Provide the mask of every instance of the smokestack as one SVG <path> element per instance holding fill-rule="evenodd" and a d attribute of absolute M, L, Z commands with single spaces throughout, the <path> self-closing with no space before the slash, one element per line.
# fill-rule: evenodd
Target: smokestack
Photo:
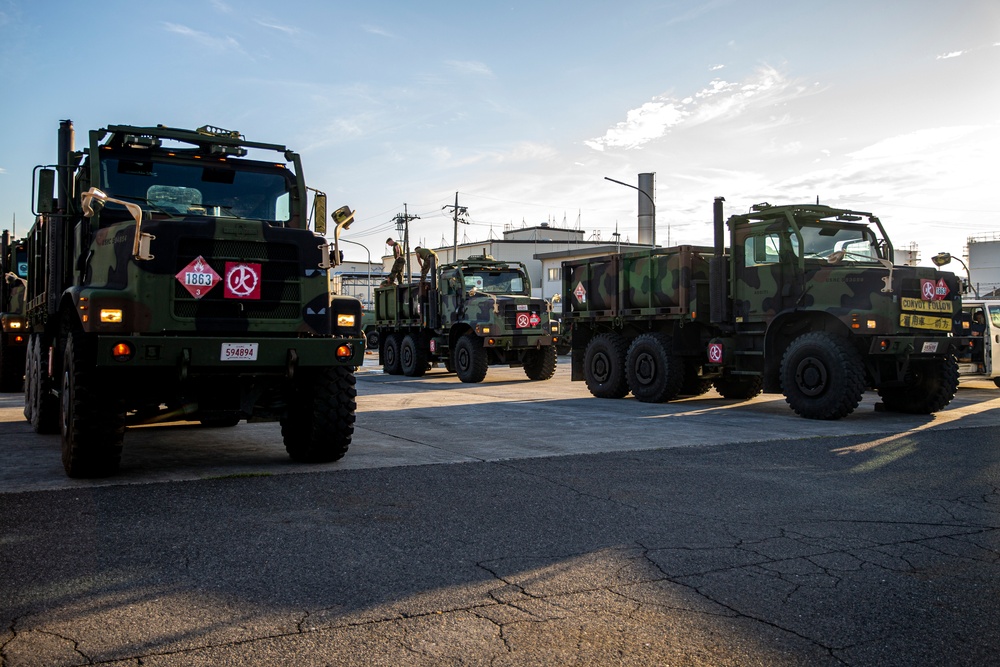
<path fill-rule="evenodd" d="M 729 259 L 724 253 L 725 247 L 723 197 L 716 197 L 713 206 L 713 217 L 715 241 L 714 253 L 709 262 L 709 281 L 710 319 L 713 324 L 724 324 L 730 321 L 731 315 L 730 301 L 728 297 L 729 289 L 728 263 Z"/>
<path fill-rule="evenodd" d="M 655 207 L 654 203 L 655 187 L 655 173 L 641 173 L 637 176 L 639 180 L 638 209 L 638 244 L 655 246 Z"/>

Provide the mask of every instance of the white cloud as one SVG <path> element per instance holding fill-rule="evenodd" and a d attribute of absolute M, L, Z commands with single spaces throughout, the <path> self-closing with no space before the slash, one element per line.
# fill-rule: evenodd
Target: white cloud
<path fill-rule="evenodd" d="M 939 54 L 937 57 L 938 60 L 948 59 L 958 57 L 964 55 L 969 51 L 961 50 L 959 51 L 955 51 L 943 54 Z"/>
<path fill-rule="evenodd" d="M 231 51 L 246 54 L 237 40 L 228 36 L 223 37 L 210 35 L 207 33 L 195 30 L 187 26 L 166 22 L 163 25 L 168 32 L 174 33 L 193 40 L 206 47 L 216 51 Z"/>
<path fill-rule="evenodd" d="M 638 108 L 627 112 L 626 119 L 608 130 L 603 137 L 586 140 L 584 144 L 598 152 L 609 148 L 639 148 L 666 135 L 673 127 L 698 124 L 717 119 L 726 119 L 742 115 L 751 107 L 763 107 L 803 93 L 804 89 L 798 84 L 787 79 L 778 71 L 769 67 L 762 67 L 755 71 L 751 78 L 741 83 L 715 79 L 700 91 L 678 100 L 668 96 L 659 96 Z M 788 122 L 784 116 L 780 122 Z"/>
<path fill-rule="evenodd" d="M 364 31 L 371 34 L 383 37 L 392 38 L 396 36 L 388 31 L 378 26 L 373 25 L 369 24 L 365 24 L 361 26 Z"/>
<path fill-rule="evenodd" d="M 902 156 L 906 159 L 910 156 L 922 154 L 932 149 L 949 144 L 981 129 L 974 126 L 957 126 L 951 127 L 929 128 L 885 139 L 847 155 L 857 160 L 896 160 Z"/>
<path fill-rule="evenodd" d="M 259 19 L 255 21 L 260 26 L 282 32 L 290 36 L 296 35 L 300 33 L 299 29 L 289 26 L 282 25 L 274 23 L 269 23 Z"/>
<path fill-rule="evenodd" d="M 460 61 L 450 60 L 445 63 L 453 69 L 463 74 L 466 74 L 491 77 L 495 76 L 488 66 L 481 62 L 475 61 Z"/>
<path fill-rule="evenodd" d="M 710 66 L 709 71 L 717 71 L 723 69 L 724 69 L 725 65 L 719 64 L 715 65 Z"/>

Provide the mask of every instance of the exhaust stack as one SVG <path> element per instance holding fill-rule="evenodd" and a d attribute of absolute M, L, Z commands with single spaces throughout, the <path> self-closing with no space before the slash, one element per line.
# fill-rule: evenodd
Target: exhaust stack
<path fill-rule="evenodd" d="M 723 217 L 723 197 L 715 197 L 713 211 L 714 241 L 714 253 L 709 264 L 709 282 L 710 316 L 712 324 L 723 324 L 730 320 L 730 307 L 728 295 L 728 257 L 724 254 L 725 248 L 725 227 Z"/>

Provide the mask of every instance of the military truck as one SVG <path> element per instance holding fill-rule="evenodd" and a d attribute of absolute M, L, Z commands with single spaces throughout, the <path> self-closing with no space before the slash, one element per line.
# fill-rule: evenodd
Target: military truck
<path fill-rule="evenodd" d="M 960 283 L 954 274 L 923 267 L 894 266 L 892 245 L 879 219 L 870 213 L 818 205 L 753 206 L 748 213 L 728 218 L 730 247 L 725 246 L 722 197 L 714 205 L 714 247 L 690 246 L 651 249 L 563 263 L 563 324 L 571 336 L 572 380 L 584 380 L 594 397 L 619 398 L 631 393 L 642 402 L 663 402 L 682 395 L 699 395 L 713 387 L 726 398 L 749 399 L 761 392 L 782 393 L 793 410 L 807 419 L 838 419 L 856 409 L 866 388 L 876 388 L 886 410 L 925 414 L 940 410 L 952 400 L 959 380 L 955 354 L 961 340 L 951 336 L 954 318 L 961 312 Z"/>
<path fill-rule="evenodd" d="M 497 260 L 485 253 L 443 265 L 429 273 L 430 281 L 380 287 L 375 291 L 376 333 L 379 344 L 379 361 L 387 374 L 421 377 L 434 364 L 440 362 L 463 382 L 476 383 L 485 379 L 489 365 L 522 366 L 529 380 L 547 380 L 555 373 L 558 324 L 550 318 L 550 305 L 543 299 L 532 297 L 529 277 L 523 263 Z"/>
<path fill-rule="evenodd" d="M 23 240 L 13 240 L 9 230 L 4 230 L 0 236 L 0 392 L 21 392 L 24 373 L 28 335 L 24 304 L 25 281 L 27 274 L 26 248 Z"/>
<path fill-rule="evenodd" d="M 356 407 L 355 368 L 362 363 L 361 304 L 356 298 L 330 296 L 329 270 L 340 253 L 326 242 L 326 196 L 315 190 L 311 210 L 299 156 L 281 145 L 247 141 L 240 133 L 207 126 L 194 130 L 113 125 L 89 132 L 89 146 L 78 152 L 71 120 L 60 124 L 56 165 L 35 167 L 36 220 L 27 237 L 27 318 L 31 328 L 26 361 L 25 415 L 38 433 L 61 432 L 63 468 L 71 478 L 112 475 L 119 467 L 126 424 L 186 419 L 212 427 L 233 426 L 243 420 L 279 420 L 285 449 L 294 461 L 330 462 L 345 455 L 352 438 Z M 335 212 L 336 236 L 353 221 L 353 213 L 345 206 Z M 315 214 L 314 230 L 309 228 L 310 210 Z"/>

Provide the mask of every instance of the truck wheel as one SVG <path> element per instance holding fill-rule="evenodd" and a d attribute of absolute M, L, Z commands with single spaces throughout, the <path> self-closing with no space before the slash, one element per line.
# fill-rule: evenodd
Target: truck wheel
<path fill-rule="evenodd" d="M 383 372 L 393 375 L 398 375 L 402 373 L 401 359 L 400 357 L 402 337 L 400 333 L 390 333 L 385 338 L 382 356 L 383 358 Z"/>
<path fill-rule="evenodd" d="M 74 478 L 104 477 L 116 473 L 120 463 L 125 425 L 123 405 L 99 379 L 91 344 L 71 333 L 67 339 L 64 353 L 61 398 L 62 461 L 67 476 Z"/>
<path fill-rule="evenodd" d="M 886 408 L 891 411 L 913 414 L 929 414 L 939 411 L 949 404 L 957 390 L 959 382 L 958 362 L 952 354 L 945 359 L 913 361 L 905 377 L 905 387 L 882 387 L 877 390 Z"/>
<path fill-rule="evenodd" d="M 8 346 L 0 341 L 0 392 L 18 392 L 22 390 L 25 367 L 25 346 Z"/>
<path fill-rule="evenodd" d="M 298 379 L 290 392 L 286 414 L 280 421 L 281 431 L 286 450 L 293 461 L 306 463 L 322 463 L 336 461 L 343 457 L 348 450 L 352 439 L 356 414 L 356 377 L 349 367 L 338 366 L 307 373 Z"/>
<path fill-rule="evenodd" d="M 625 369 L 627 346 L 623 337 L 616 333 L 603 333 L 594 337 L 587 345 L 584 358 L 584 374 L 587 387 L 593 396 L 601 398 L 623 398 L 629 390 Z"/>
<path fill-rule="evenodd" d="M 482 339 L 472 333 L 467 333 L 460 337 L 455 347 L 453 363 L 455 371 L 461 381 L 468 383 L 479 383 L 486 377 L 488 366 L 488 360 L 483 345 Z"/>
<path fill-rule="evenodd" d="M 367 347 L 369 349 L 377 349 L 379 346 L 379 333 L 377 329 L 372 329 L 366 333 Z"/>
<path fill-rule="evenodd" d="M 23 413 L 37 434 L 52 434 L 60 432 L 60 408 L 58 399 L 49 391 L 47 378 L 43 377 L 44 370 L 48 365 L 43 359 L 43 349 L 47 348 L 41 335 L 34 334 L 29 337 L 26 366 L 25 408 Z"/>
<path fill-rule="evenodd" d="M 697 375 L 700 368 L 700 362 L 696 359 L 684 359 L 684 376 L 679 395 L 694 396 L 701 396 L 710 390 L 713 385 L 713 380 Z"/>
<path fill-rule="evenodd" d="M 1000 377 L 998 377 L 993 379 L 994 384 L 999 388 L 1000 388 Z"/>
<path fill-rule="evenodd" d="M 418 377 L 423 376 L 426 372 L 428 364 L 428 356 L 427 349 L 422 345 L 421 336 L 411 333 L 406 335 L 403 339 L 401 344 L 399 357 L 401 369 L 403 374 L 409 377 Z"/>
<path fill-rule="evenodd" d="M 668 336 L 658 333 L 646 333 L 637 337 L 629 347 L 626 357 L 626 374 L 629 388 L 636 399 L 642 402 L 655 403 L 669 401 L 678 395 L 684 380 L 684 363 L 682 358 L 671 353 L 672 341 Z"/>
<path fill-rule="evenodd" d="M 729 399 L 748 400 L 753 398 L 761 393 L 763 385 L 763 377 L 758 375 L 740 376 L 735 376 L 727 373 L 716 379 L 714 383 L 716 391 L 725 398 Z"/>
<path fill-rule="evenodd" d="M 548 380 L 554 375 L 557 362 L 557 353 L 554 346 L 550 345 L 527 352 L 523 364 L 524 371 L 529 379 L 533 381 L 537 381 Z"/>
<path fill-rule="evenodd" d="M 860 354 L 848 341 L 827 332 L 821 331 L 802 334 L 790 344 L 783 357 L 780 369 L 781 388 L 787 402 L 797 414 L 806 418 L 831 420 L 843 417 L 851 413 L 859 404 L 864 391 L 864 369 Z"/>

